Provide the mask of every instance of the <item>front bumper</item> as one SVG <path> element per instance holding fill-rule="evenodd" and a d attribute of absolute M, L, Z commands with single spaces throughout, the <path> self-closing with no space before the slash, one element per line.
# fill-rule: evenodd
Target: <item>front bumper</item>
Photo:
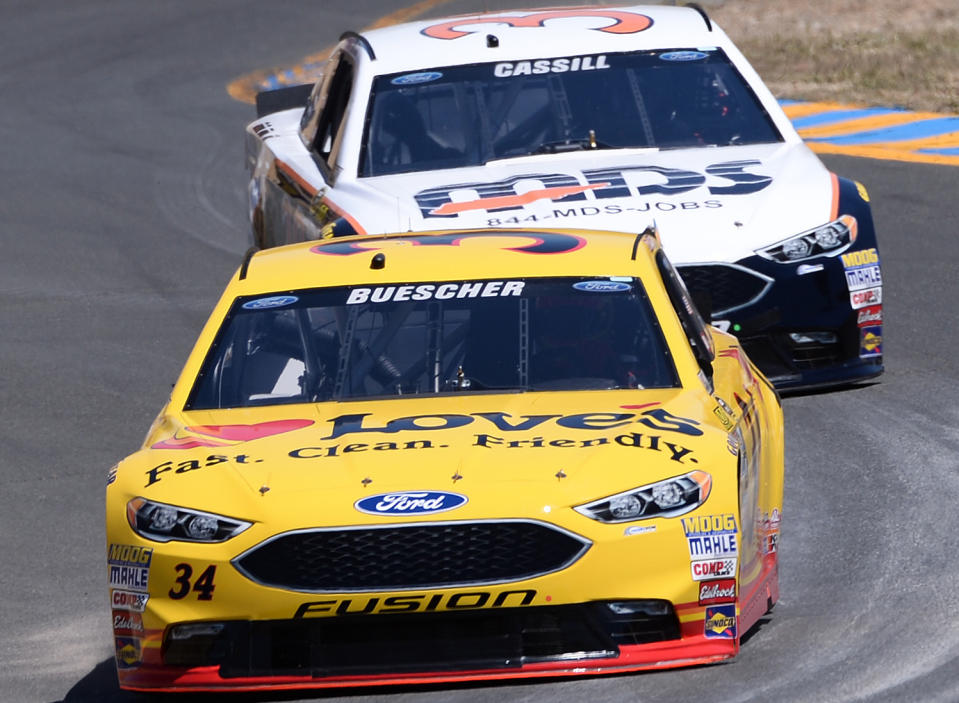
<path fill-rule="evenodd" d="M 499 584 L 473 583 L 442 587 L 422 585 L 417 589 L 306 592 L 257 583 L 235 566 L 255 546 L 271 543 L 265 527 L 220 545 L 169 543 L 160 548 L 125 533 L 122 538 L 132 543 L 110 551 L 138 567 L 121 565 L 121 573 L 132 573 L 130 582 L 112 584 L 118 677 L 121 688 L 142 691 L 295 689 L 598 674 L 705 664 L 736 656 L 740 636 L 778 597 L 775 551 L 750 566 L 750 593 L 741 592 L 736 558 L 705 561 L 691 556 L 679 521 L 662 519 L 652 531 L 624 537 L 622 525 L 599 525 L 583 519 L 591 548 L 563 569 Z M 725 572 L 699 572 L 697 565 L 725 567 Z"/>
<path fill-rule="evenodd" d="M 748 356 L 779 390 L 790 390 L 852 383 L 879 376 L 883 371 L 881 285 L 871 299 L 859 291 L 849 291 L 842 257 L 822 257 L 808 262 L 784 265 L 753 255 L 733 264 L 718 263 L 677 266 L 705 318 L 738 337 Z"/>
<path fill-rule="evenodd" d="M 178 640 L 173 637 L 178 628 L 167 628 L 160 647 L 147 648 L 135 675 L 121 670 L 121 686 L 135 690 L 244 690 L 406 684 L 609 673 L 703 664 L 734 657 L 739 648 L 738 637 L 707 637 L 703 614 L 681 623 L 680 613 L 687 617 L 697 604 L 676 608 L 664 601 L 655 602 L 657 613 L 616 614 L 610 606 L 621 608 L 626 602 L 565 605 L 408 615 L 396 614 L 262 621 L 223 621 L 218 632 Z M 735 603 L 723 610 L 735 620 Z"/>

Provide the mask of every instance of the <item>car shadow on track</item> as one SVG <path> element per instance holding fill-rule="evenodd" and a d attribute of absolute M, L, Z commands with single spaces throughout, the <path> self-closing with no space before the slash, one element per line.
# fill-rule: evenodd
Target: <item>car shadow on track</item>
<path fill-rule="evenodd" d="M 785 398 L 798 397 L 811 397 L 836 393 L 846 393 L 864 390 L 881 384 L 881 380 L 869 380 L 869 381 L 850 383 L 851 384 L 831 385 L 817 388 L 791 389 L 786 389 L 778 391 L 781 397 Z"/>

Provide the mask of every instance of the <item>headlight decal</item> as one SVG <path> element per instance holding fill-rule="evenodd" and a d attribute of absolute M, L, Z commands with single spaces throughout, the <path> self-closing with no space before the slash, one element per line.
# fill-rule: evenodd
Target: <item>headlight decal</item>
<path fill-rule="evenodd" d="M 576 511 L 592 519 L 605 523 L 615 523 L 628 522 L 658 517 L 673 517 L 690 512 L 704 503 L 710 493 L 712 478 L 708 473 L 701 471 L 693 471 L 686 474 L 643 486 L 575 507 Z"/>
<path fill-rule="evenodd" d="M 858 222 L 853 215 L 842 215 L 838 219 L 796 235 L 770 246 L 756 250 L 758 255 L 778 263 L 791 264 L 823 256 L 833 257 L 844 251 L 855 242 L 858 234 Z"/>
<path fill-rule="evenodd" d="M 127 518 L 132 529 L 140 536 L 157 542 L 180 541 L 216 543 L 226 541 L 249 527 L 249 522 L 205 512 L 161 503 L 136 496 L 127 503 Z"/>

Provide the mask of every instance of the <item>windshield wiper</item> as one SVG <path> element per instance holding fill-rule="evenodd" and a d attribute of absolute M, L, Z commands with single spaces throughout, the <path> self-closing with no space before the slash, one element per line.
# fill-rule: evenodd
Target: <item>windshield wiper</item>
<path fill-rule="evenodd" d="M 560 153 L 584 150 L 603 149 L 614 148 L 612 145 L 598 141 L 594 130 L 590 129 L 587 136 L 582 138 L 568 138 L 560 140 L 548 141 L 541 144 L 535 149 L 529 152 L 529 154 L 556 153 Z"/>

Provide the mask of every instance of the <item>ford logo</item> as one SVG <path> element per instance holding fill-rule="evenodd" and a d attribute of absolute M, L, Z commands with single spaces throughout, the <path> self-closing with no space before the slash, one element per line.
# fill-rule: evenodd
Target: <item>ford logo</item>
<path fill-rule="evenodd" d="M 695 61 L 704 59 L 708 57 L 706 53 L 698 51 L 675 51 L 661 54 L 659 59 L 669 61 Z"/>
<path fill-rule="evenodd" d="M 379 515 L 421 515 L 437 513 L 452 510 L 461 506 L 468 502 L 468 497 L 457 493 L 434 491 L 405 491 L 379 494 L 357 500 L 354 504 L 355 509 L 366 514 Z"/>
<path fill-rule="evenodd" d="M 632 286 L 630 284 L 623 282 L 595 280 L 593 281 L 582 281 L 573 284 L 573 288 L 580 291 L 604 293 L 611 292 L 623 292 L 631 290 Z"/>
<path fill-rule="evenodd" d="M 248 301 L 242 304 L 242 308 L 248 310 L 256 310 L 276 308 L 290 305 L 298 301 L 298 297 L 290 295 L 281 295 L 277 296 L 272 296 Z"/>
<path fill-rule="evenodd" d="M 391 84 L 398 85 L 411 85 L 434 81 L 442 78 L 443 74 L 439 72 L 421 72 L 399 76 L 391 80 Z"/>

